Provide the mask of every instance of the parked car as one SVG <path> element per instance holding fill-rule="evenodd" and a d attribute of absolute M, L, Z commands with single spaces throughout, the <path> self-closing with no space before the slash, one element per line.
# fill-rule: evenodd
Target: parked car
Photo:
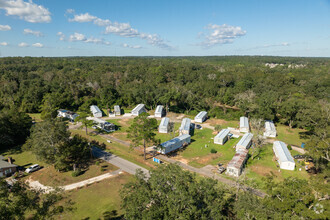
<path fill-rule="evenodd" d="M 304 159 L 306 157 L 303 155 L 294 155 L 293 158 L 296 159 Z"/>
<path fill-rule="evenodd" d="M 202 126 L 198 124 L 195 124 L 195 128 L 198 129 L 202 129 Z"/>
<path fill-rule="evenodd" d="M 225 167 L 220 167 L 218 170 L 218 171 L 220 174 L 224 172 L 226 169 Z"/>
<path fill-rule="evenodd" d="M 36 171 L 40 169 L 40 166 L 37 164 L 35 164 L 31 166 L 25 170 L 26 173 L 30 173 Z"/>

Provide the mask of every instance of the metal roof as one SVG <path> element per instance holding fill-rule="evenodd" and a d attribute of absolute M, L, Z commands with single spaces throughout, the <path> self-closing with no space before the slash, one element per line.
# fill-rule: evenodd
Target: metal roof
<path fill-rule="evenodd" d="M 253 137 L 253 134 L 249 133 L 248 133 L 244 134 L 244 135 L 237 144 L 237 145 L 241 146 L 246 147 L 248 146 Z"/>
<path fill-rule="evenodd" d="M 176 137 L 161 144 L 162 146 L 162 147 L 166 148 L 171 146 L 176 143 L 187 139 L 188 138 L 190 138 L 190 135 L 186 134 L 183 134 L 183 135 Z"/>
<path fill-rule="evenodd" d="M 163 105 L 158 105 L 155 111 L 155 113 L 162 113 L 163 109 Z"/>
<path fill-rule="evenodd" d="M 99 107 L 95 105 L 91 105 L 90 107 L 90 111 L 91 110 L 93 114 L 101 112 L 102 111 L 98 108 Z"/>
<path fill-rule="evenodd" d="M 199 112 L 195 117 L 195 121 L 197 119 L 201 119 L 207 115 L 207 112 L 206 111 L 203 111 Z"/>
<path fill-rule="evenodd" d="M 4 161 L 5 158 L 6 160 L 6 158 L 0 155 L 0 168 L 6 168 L 17 167 L 17 165 L 13 164 L 8 163 L 10 162 Z"/>
<path fill-rule="evenodd" d="M 273 148 L 277 158 L 282 162 L 293 162 L 294 164 L 294 160 L 293 157 L 292 157 L 290 152 L 287 147 L 287 146 L 284 142 L 280 141 L 275 141 L 273 144 Z"/>
<path fill-rule="evenodd" d="M 232 167 L 237 168 L 235 169 L 240 169 L 242 166 L 247 156 L 248 152 L 248 150 L 246 149 L 239 149 L 235 154 L 231 161 L 228 163 L 227 168 Z"/>
<path fill-rule="evenodd" d="M 214 139 L 219 139 L 217 138 L 221 139 L 224 139 L 229 133 L 230 132 L 229 129 L 222 129 L 215 137 Z"/>
<path fill-rule="evenodd" d="M 266 121 L 265 124 L 265 130 L 268 131 L 276 131 L 276 129 L 274 123 L 271 121 Z"/>
<path fill-rule="evenodd" d="M 187 118 L 184 118 L 182 121 L 180 128 L 180 130 L 190 130 L 191 123 L 191 119 Z"/>
<path fill-rule="evenodd" d="M 119 105 L 115 105 L 114 107 L 114 111 L 119 111 L 120 113 L 120 106 Z"/>
<path fill-rule="evenodd" d="M 170 119 L 167 117 L 163 117 L 165 118 L 162 118 L 160 125 L 160 127 L 167 127 L 169 123 Z"/>
<path fill-rule="evenodd" d="M 249 125 L 248 118 L 243 116 L 241 117 L 240 118 L 240 128 L 244 127 L 245 128 L 249 128 Z"/>
<path fill-rule="evenodd" d="M 143 104 L 139 104 L 132 110 L 132 114 L 133 112 L 137 112 L 143 108 L 144 108 L 145 105 Z"/>
<path fill-rule="evenodd" d="M 85 119 L 90 120 L 91 120 L 97 123 L 104 124 L 113 124 L 102 119 L 94 117 L 88 117 Z"/>

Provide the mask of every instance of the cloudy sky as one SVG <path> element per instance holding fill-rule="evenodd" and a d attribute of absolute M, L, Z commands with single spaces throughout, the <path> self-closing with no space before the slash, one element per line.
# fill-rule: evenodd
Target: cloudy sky
<path fill-rule="evenodd" d="M 190 55 L 194 56 L 215 55 L 265 55 L 288 56 L 315 56 L 330 57 L 330 0 L 192 0 L 77 0 L 0 0 L 0 57 L 11 56 L 181 56 Z"/>

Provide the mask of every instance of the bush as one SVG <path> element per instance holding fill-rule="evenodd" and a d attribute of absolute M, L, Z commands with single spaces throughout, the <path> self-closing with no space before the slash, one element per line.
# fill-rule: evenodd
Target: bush
<path fill-rule="evenodd" d="M 209 151 L 213 154 L 218 153 L 216 152 L 218 151 L 213 148 Z"/>
<path fill-rule="evenodd" d="M 77 171 L 72 171 L 72 177 L 76 177 L 82 174 L 82 171 L 79 169 L 75 170 Z"/>
<path fill-rule="evenodd" d="M 105 169 L 104 167 L 100 167 L 100 171 L 102 172 L 106 170 Z"/>
<path fill-rule="evenodd" d="M 215 130 L 219 132 L 221 129 L 221 125 L 216 125 L 215 128 Z"/>
<path fill-rule="evenodd" d="M 97 161 L 96 160 L 95 165 L 99 166 L 101 164 L 99 163 L 101 162 Z"/>
<path fill-rule="evenodd" d="M 288 150 L 292 150 L 292 149 L 291 145 L 289 145 L 287 146 Z"/>

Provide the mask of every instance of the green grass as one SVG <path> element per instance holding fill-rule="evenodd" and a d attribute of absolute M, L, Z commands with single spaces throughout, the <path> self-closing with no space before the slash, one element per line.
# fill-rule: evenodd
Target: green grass
<path fill-rule="evenodd" d="M 22 151 L 19 149 L 15 149 L 17 150 L 10 150 L 5 152 L 0 155 L 3 155 L 5 157 L 12 157 L 14 160 L 14 164 L 27 168 L 32 165 L 34 164 L 38 164 L 41 166 L 48 166 L 47 164 L 37 159 L 37 157 L 30 151 Z"/>
<path fill-rule="evenodd" d="M 286 143 L 287 144 L 301 146 L 301 143 L 308 141 L 305 139 L 301 138 L 299 133 L 301 133 L 305 132 L 305 130 L 296 128 L 289 129 L 289 127 L 287 126 L 281 125 L 277 125 L 276 130 L 277 128 L 277 135 L 279 135 L 275 138 Z"/>
<path fill-rule="evenodd" d="M 28 114 L 35 122 L 39 122 L 42 121 L 41 117 L 41 113 L 28 113 Z"/>
<path fill-rule="evenodd" d="M 178 136 L 179 134 L 179 128 L 181 124 L 182 123 L 175 123 L 174 126 L 174 134 L 173 136 L 173 132 L 169 133 L 159 133 L 158 130 L 156 132 L 155 130 L 156 136 L 155 138 L 158 139 L 156 140 L 160 139 L 162 143 L 169 140 L 173 139 L 173 138 Z M 157 119 L 158 127 L 161 122 L 162 121 L 158 120 Z"/>

